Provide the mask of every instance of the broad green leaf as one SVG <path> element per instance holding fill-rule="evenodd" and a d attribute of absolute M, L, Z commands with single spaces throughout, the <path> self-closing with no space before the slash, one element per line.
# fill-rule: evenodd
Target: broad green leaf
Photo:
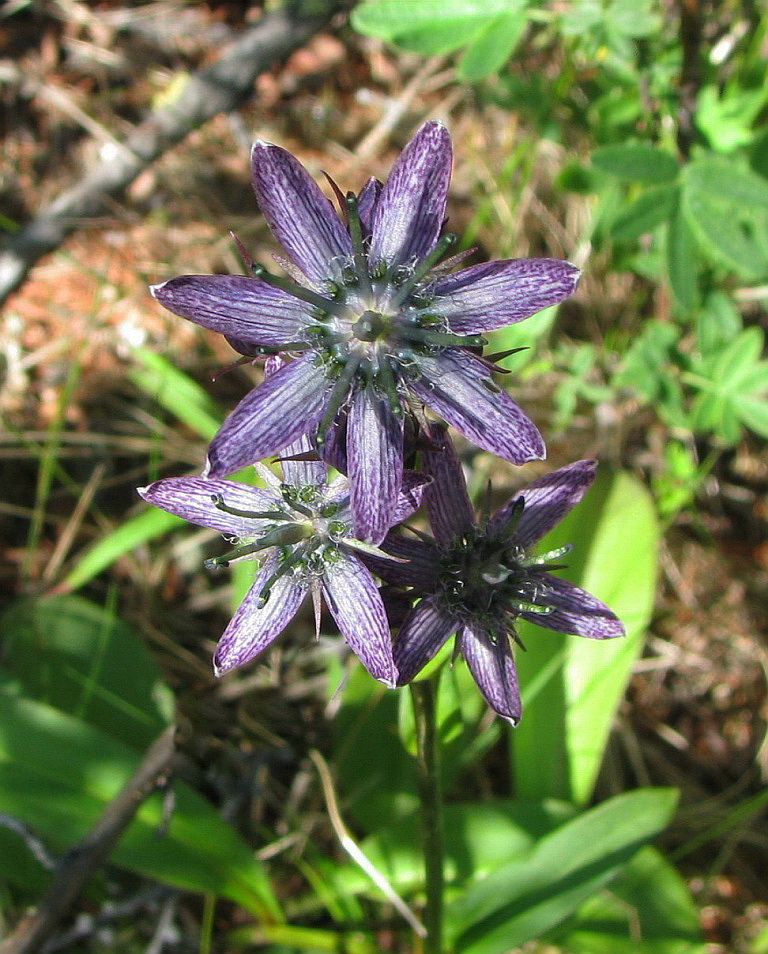
<path fill-rule="evenodd" d="M 540 544 L 545 551 L 570 543 L 575 546 L 568 558 L 569 569 L 557 572 L 607 603 L 625 624 L 627 637 L 599 642 L 550 632 L 533 624 L 521 623 L 518 631 L 527 651 L 515 652 L 523 696 L 523 719 L 511 736 L 514 788 L 520 797 L 532 799 L 555 797 L 585 805 L 591 796 L 615 712 L 642 647 L 644 634 L 654 603 L 659 532 L 652 500 L 643 485 L 629 474 L 602 472 L 582 502 Z"/>
<path fill-rule="evenodd" d="M 460 62 L 458 70 L 459 77 L 468 82 L 475 82 L 485 78 L 500 70 L 513 54 L 527 26 L 528 18 L 524 10 L 501 15 L 489 23 L 475 36 Z"/>
<path fill-rule="evenodd" d="M 685 311 L 693 311 L 698 304 L 699 298 L 698 275 L 699 268 L 695 240 L 685 217 L 682 213 L 678 200 L 670 217 L 666 245 L 666 268 L 671 289 L 676 300 Z"/>
<path fill-rule="evenodd" d="M 643 143 L 633 143 L 601 147 L 592 153 L 592 164 L 600 169 L 625 181 L 651 184 L 670 183 L 676 179 L 680 170 L 677 160 L 669 153 Z"/>
<path fill-rule="evenodd" d="M 109 611 L 76 596 L 59 596 L 26 600 L 15 604 L 0 617 L 8 669 L 23 686 L 27 695 L 86 721 L 133 748 L 145 748 L 172 719 L 173 702 L 171 691 L 163 682 L 160 671 L 146 647 L 131 626 Z"/>
<path fill-rule="evenodd" d="M 0 691 L 0 809 L 32 826 L 54 850 L 64 851 L 83 838 L 138 765 L 141 754 L 81 720 L 46 705 Z M 156 795 L 144 804 L 109 859 L 115 864 L 186 890 L 209 893 L 230 899 L 260 917 L 279 921 L 281 913 L 266 876 L 250 848 L 204 799 L 183 783 L 174 786 L 176 799 L 168 830 L 164 830 L 163 798 Z"/>
<path fill-rule="evenodd" d="M 755 208 L 768 209 L 768 181 L 762 176 L 726 157 L 708 154 L 695 159 L 686 166 L 683 175 L 685 190 L 708 196 L 726 205 L 737 206 L 749 212 Z"/>
<path fill-rule="evenodd" d="M 739 395 L 734 398 L 735 408 L 741 421 L 746 426 L 761 437 L 768 439 L 768 399 L 747 395 Z"/>
<path fill-rule="evenodd" d="M 449 889 L 460 888 L 488 875 L 514 858 L 526 858 L 539 840 L 574 817 L 573 806 L 551 800 L 544 803 L 532 803 L 509 799 L 496 799 L 491 801 L 460 804 L 448 802 L 444 807 L 445 876 Z M 419 817 L 415 814 L 385 826 L 363 841 L 361 847 L 368 860 L 391 881 L 397 890 L 405 893 L 421 889 L 424 879 L 424 862 L 419 832 Z M 349 864 L 337 867 L 331 875 L 334 891 L 340 894 L 365 894 L 378 896 L 367 875 L 355 865 Z"/>
<path fill-rule="evenodd" d="M 151 508 L 144 511 L 122 523 L 89 549 L 65 578 L 62 585 L 67 590 L 75 590 L 87 583 L 118 559 L 143 544 L 162 535 L 179 526 L 184 525 L 184 521 L 175 516 L 155 508 Z"/>
<path fill-rule="evenodd" d="M 129 371 L 129 377 L 142 390 L 202 438 L 209 441 L 216 434 L 224 418 L 224 414 L 206 392 L 198 384 L 164 357 L 149 349 L 140 347 L 135 349 L 134 356 L 144 366 Z"/>
<path fill-rule="evenodd" d="M 646 789 L 620 795 L 578 816 L 539 840 L 526 858 L 518 859 L 497 869 L 478 883 L 468 888 L 461 898 L 448 906 L 445 917 L 457 954 L 503 954 L 563 922 L 585 901 L 608 884 L 646 842 L 657 835 L 669 824 L 677 803 L 677 793 L 669 789 Z"/>
<path fill-rule="evenodd" d="M 704 356 L 708 355 L 717 351 L 726 343 L 732 340 L 741 332 L 743 325 L 742 318 L 731 296 L 716 290 L 708 295 L 701 308 L 696 315 L 697 345 Z"/>
<path fill-rule="evenodd" d="M 519 4 L 511 5 L 508 0 L 426 0 L 369 0 L 359 5 L 352 13 L 351 21 L 354 28 L 363 34 L 376 36 L 417 52 L 435 54 L 452 52 L 472 41 L 479 33 L 499 16 L 511 13 Z"/>
<path fill-rule="evenodd" d="M 642 235 L 648 233 L 670 218 L 675 208 L 679 189 L 676 185 L 665 184 L 644 190 L 637 198 L 622 208 L 612 223 L 610 230 L 611 239 L 621 242 L 634 241 Z"/>
<path fill-rule="evenodd" d="M 705 954 L 706 947 L 701 940 L 698 913 L 684 880 L 659 852 L 649 846 L 641 849 L 605 890 L 585 902 L 576 913 L 567 929 L 553 932 L 549 938 L 557 947 L 567 950 L 571 954 Z"/>
<path fill-rule="evenodd" d="M 30 897 L 39 897 L 47 883 L 49 875 L 42 863 L 36 859 L 20 834 L 12 831 L 4 825 L 0 825 L 0 886 L 3 881 L 25 890 Z"/>
<path fill-rule="evenodd" d="M 764 336 L 762 330 L 756 327 L 750 327 L 743 331 L 722 350 L 712 363 L 710 376 L 712 381 L 720 385 L 719 389 L 725 393 L 735 393 L 741 390 L 742 383 L 747 378 L 762 354 L 764 346 Z"/>

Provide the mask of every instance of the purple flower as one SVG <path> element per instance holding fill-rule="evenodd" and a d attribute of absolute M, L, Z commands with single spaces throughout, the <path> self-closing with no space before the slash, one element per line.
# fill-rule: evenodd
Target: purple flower
<path fill-rule="evenodd" d="M 409 563 L 386 564 L 378 558 L 366 561 L 389 583 L 412 586 L 424 595 L 407 617 L 394 641 L 394 657 L 398 672 L 398 685 L 405 685 L 431 660 L 450 636 L 458 634 L 458 646 L 490 707 L 515 725 L 521 717 L 520 695 L 512 649 L 518 617 L 559 632 L 597 639 L 624 636 L 624 626 L 602 602 L 575 585 L 550 575 L 570 546 L 537 556 L 530 549 L 579 502 L 595 477 L 595 461 L 579 461 L 532 482 L 493 516 L 478 525 L 469 499 L 458 459 L 444 432 L 435 427 L 435 444 L 423 454 L 423 470 L 434 479 L 423 494 L 436 540 L 432 542 L 390 534 L 381 547 Z"/>
<path fill-rule="evenodd" d="M 349 493 L 344 477 L 327 484 L 327 466 L 319 461 L 295 459 L 283 461 L 283 483 L 266 468 L 258 468 L 268 487 L 261 489 L 221 479 L 173 478 L 157 481 L 137 491 L 147 502 L 196 524 L 218 530 L 236 545 L 226 556 L 207 561 L 208 566 L 224 566 L 253 554 L 264 559 L 254 583 L 219 641 L 213 660 L 217 676 L 245 664 L 266 649 L 292 621 L 308 591 L 312 593 L 318 630 L 321 593 L 346 641 L 374 678 L 393 688 L 396 678 L 388 620 L 377 584 L 357 554 L 382 552 L 351 537 Z M 422 484 L 406 475 L 406 487 L 396 500 L 395 519 L 405 519 L 419 506 Z M 290 448 L 296 455 L 307 451 L 306 442 Z"/>
<path fill-rule="evenodd" d="M 358 538 L 378 543 L 390 527 L 402 477 L 404 416 L 425 405 L 479 446 L 517 465 L 545 455 L 543 439 L 531 421 L 491 377 L 491 366 L 476 356 L 485 343 L 484 333 L 521 320 L 568 297 L 575 288 L 579 270 L 567 262 L 545 259 L 499 261 L 448 273 L 463 256 L 438 264 L 456 237 L 442 234 L 453 155 L 448 130 L 438 122 L 426 122 L 404 149 L 384 185 L 371 179 L 359 194 L 342 197 L 342 217 L 298 161 L 278 146 L 259 141 L 252 151 L 253 184 L 265 219 L 291 260 L 282 263 L 293 280 L 273 276 L 253 265 L 254 276 L 183 276 L 153 288 L 156 299 L 177 314 L 225 335 L 236 349 L 247 355 L 285 353 L 295 358 L 241 401 L 211 443 L 207 474 L 219 478 L 276 453 L 304 434 L 322 447 L 342 411 L 345 415 L 352 521 Z"/>

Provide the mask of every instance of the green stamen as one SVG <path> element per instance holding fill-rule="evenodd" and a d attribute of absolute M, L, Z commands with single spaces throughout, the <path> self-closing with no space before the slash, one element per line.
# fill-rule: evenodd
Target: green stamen
<path fill-rule="evenodd" d="M 396 294 L 390 303 L 390 307 L 395 308 L 403 303 L 417 284 L 424 278 L 449 248 L 455 244 L 458 238 L 456 233 L 447 233 L 440 240 L 432 251 L 419 265 L 404 284 L 400 286 Z"/>
<path fill-rule="evenodd" d="M 360 288 L 364 295 L 370 296 L 372 289 L 362 233 L 362 229 L 357 198 L 353 193 L 349 192 L 345 198 L 345 202 L 351 239 L 352 239 L 354 260 L 358 278 L 360 283 Z"/>
<path fill-rule="evenodd" d="M 277 288 L 298 299 L 313 305 L 318 308 L 324 313 L 331 313 L 337 315 L 344 315 L 344 308 L 337 303 L 302 286 L 296 284 L 288 280 L 270 273 L 261 265 L 254 265 L 251 270 L 256 278 L 273 287 Z"/>
<path fill-rule="evenodd" d="M 347 361 L 333 385 L 328 404 L 318 427 L 316 439 L 316 444 L 321 447 L 327 439 L 328 432 L 348 393 L 349 387 L 362 361 L 362 356 L 350 354 Z"/>
<path fill-rule="evenodd" d="M 487 343 L 487 339 L 478 335 L 461 335 L 425 328 L 415 327 L 405 324 L 398 327 L 399 334 L 404 339 L 436 346 L 452 346 L 469 348 L 476 347 L 484 347 Z"/>
<path fill-rule="evenodd" d="M 281 520 L 290 520 L 291 518 L 282 511 L 249 511 L 231 507 L 225 503 L 221 494 L 212 494 L 211 499 L 217 509 L 225 513 L 235 516 L 254 519 Z"/>

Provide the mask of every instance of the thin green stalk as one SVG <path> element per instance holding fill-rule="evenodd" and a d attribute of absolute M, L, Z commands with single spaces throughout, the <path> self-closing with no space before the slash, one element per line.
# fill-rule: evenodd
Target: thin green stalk
<path fill-rule="evenodd" d="M 439 749 L 436 720 L 436 680 L 423 680 L 409 684 L 414 711 L 417 751 L 416 763 L 417 787 L 420 802 L 423 851 L 425 863 L 426 906 L 423 920 L 428 933 L 424 943 L 424 954 L 442 954 L 444 871 L 443 867 L 444 857 L 441 786 L 440 781 Z"/>

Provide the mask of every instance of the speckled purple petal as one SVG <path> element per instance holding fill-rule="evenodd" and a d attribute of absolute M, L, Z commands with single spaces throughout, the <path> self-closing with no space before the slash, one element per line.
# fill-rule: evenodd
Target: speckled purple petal
<path fill-rule="evenodd" d="M 473 266 L 438 281 L 433 289 L 438 298 L 432 306 L 447 319 L 451 331 L 456 334 L 475 334 L 494 330 L 519 322 L 548 307 L 559 303 L 571 295 L 575 289 L 580 273 L 579 269 L 567 262 L 553 259 L 523 259 L 491 262 Z"/>
<path fill-rule="evenodd" d="M 542 597 L 542 603 L 556 607 L 552 613 L 545 615 L 520 613 L 523 618 L 539 626 L 558 632 L 594 639 L 608 639 L 626 635 L 623 624 L 609 608 L 598 599 L 576 585 L 546 573 L 541 573 L 547 588 L 546 596 Z"/>
<path fill-rule="evenodd" d="M 393 514 L 392 527 L 405 521 L 416 511 L 421 504 L 425 490 L 429 482 L 429 478 L 420 472 L 404 470 L 401 484 Z"/>
<path fill-rule="evenodd" d="M 474 527 L 474 511 L 467 492 L 465 480 L 460 461 L 443 425 L 435 424 L 430 435 L 430 445 L 422 451 L 422 465 L 425 473 L 433 479 L 424 493 L 432 532 L 439 543 L 447 545 Z"/>
<path fill-rule="evenodd" d="M 492 641 L 486 631 L 477 625 L 467 625 L 460 634 L 459 640 L 462 653 L 479 688 L 490 707 L 499 715 L 506 719 L 514 726 L 518 724 L 521 718 L 522 708 L 517 673 L 511 649 L 507 639 Z"/>
<path fill-rule="evenodd" d="M 291 154 L 276 145 L 259 141 L 254 145 L 251 156 L 252 180 L 261 210 L 275 236 L 293 261 L 316 287 L 322 287 L 324 280 L 338 276 L 339 262 L 352 254 L 352 244 L 349 234 L 329 201 L 309 174 Z"/>
<path fill-rule="evenodd" d="M 358 210 L 363 230 L 364 235 L 369 234 L 372 226 L 374 212 L 383 187 L 381 182 L 374 177 L 371 177 L 360 192 L 358 196 Z"/>
<path fill-rule="evenodd" d="M 305 486 L 312 486 L 318 488 L 325 488 L 327 484 L 328 472 L 326 464 L 321 460 L 317 458 L 317 453 L 309 437 L 305 435 L 285 447 L 280 454 L 284 482 L 298 487 Z M 303 460 L 295 460 L 287 459 L 295 456 L 300 457 L 309 455 L 309 459 Z"/>
<path fill-rule="evenodd" d="M 162 479 L 142 488 L 138 488 L 138 493 L 149 503 L 189 522 L 216 530 L 224 534 L 240 537 L 250 537 L 258 535 L 267 521 L 256 518 L 246 518 L 226 513 L 216 507 L 212 499 L 213 495 L 220 495 L 227 506 L 240 510 L 261 512 L 275 509 L 276 499 L 268 491 L 229 481 L 191 477 Z"/>
<path fill-rule="evenodd" d="M 533 481 L 511 497 L 508 503 L 501 508 L 490 521 L 489 531 L 493 532 L 506 524 L 511 510 L 521 495 L 524 499 L 525 505 L 514 535 L 515 542 L 524 549 L 537 542 L 551 530 L 579 503 L 594 480 L 597 462 L 592 460 L 583 460 L 559 469 Z"/>
<path fill-rule="evenodd" d="M 206 328 L 248 345 L 279 347 L 302 338 L 310 306 L 280 290 L 253 278 L 235 275 L 186 275 L 151 287 L 152 294 L 163 306 L 178 315 Z"/>
<path fill-rule="evenodd" d="M 436 546 L 411 536 L 406 536 L 396 532 L 391 532 L 380 545 L 384 551 L 405 562 L 391 561 L 367 554 L 361 556 L 366 565 L 370 567 L 374 573 L 387 583 L 404 586 L 415 586 L 419 591 L 430 592 L 437 587 L 440 556 Z"/>
<path fill-rule="evenodd" d="M 495 455 L 518 465 L 545 457 L 546 450 L 540 432 L 521 409 L 504 391 L 493 393 L 483 384 L 484 380 L 490 382 L 490 376 L 485 366 L 470 354 L 458 349 L 452 349 L 434 357 L 421 357 L 418 362 L 423 376 L 408 382 L 410 388 L 424 403 L 471 441 Z"/>
<path fill-rule="evenodd" d="M 277 453 L 303 434 L 314 432 L 322 416 L 327 398 L 327 392 L 324 368 L 314 363 L 314 355 L 306 354 L 287 364 L 246 396 L 228 417 L 210 445 L 206 476 L 226 476 L 256 461 Z"/>
<path fill-rule="evenodd" d="M 355 557 L 339 549 L 337 562 L 327 564 L 322 580 L 324 595 L 330 611 L 347 643 L 371 675 L 389 688 L 394 688 L 396 679 L 389 625 L 381 597 L 370 571 Z"/>
<path fill-rule="evenodd" d="M 395 265 L 419 261 L 434 247 L 442 229 L 451 174 L 452 152 L 449 131 L 439 122 L 432 121 L 424 124 L 398 157 L 384 186 L 376 206 L 373 218 L 370 253 L 372 261 Z"/>
<path fill-rule="evenodd" d="M 255 581 L 219 641 L 214 656 L 214 672 L 219 676 L 250 661 L 270 645 L 284 630 L 293 619 L 308 589 L 308 583 L 299 581 L 287 574 L 274 583 L 268 600 L 264 607 L 258 609 L 257 602 L 266 582 L 270 579 L 278 565 L 277 556 L 271 556 L 263 565 Z"/>
<path fill-rule="evenodd" d="M 379 398 L 366 388 L 361 388 L 355 395 L 348 414 L 347 435 L 347 453 L 349 472 L 351 510 L 355 535 L 359 540 L 379 544 L 393 523 L 403 475 L 403 420 L 394 415 L 387 401 Z"/>
<path fill-rule="evenodd" d="M 398 672 L 397 686 L 402 686 L 411 681 L 436 654 L 450 636 L 458 629 L 460 624 L 441 607 L 434 596 L 424 599 L 413 609 L 400 629 L 394 641 L 394 657 Z"/>

